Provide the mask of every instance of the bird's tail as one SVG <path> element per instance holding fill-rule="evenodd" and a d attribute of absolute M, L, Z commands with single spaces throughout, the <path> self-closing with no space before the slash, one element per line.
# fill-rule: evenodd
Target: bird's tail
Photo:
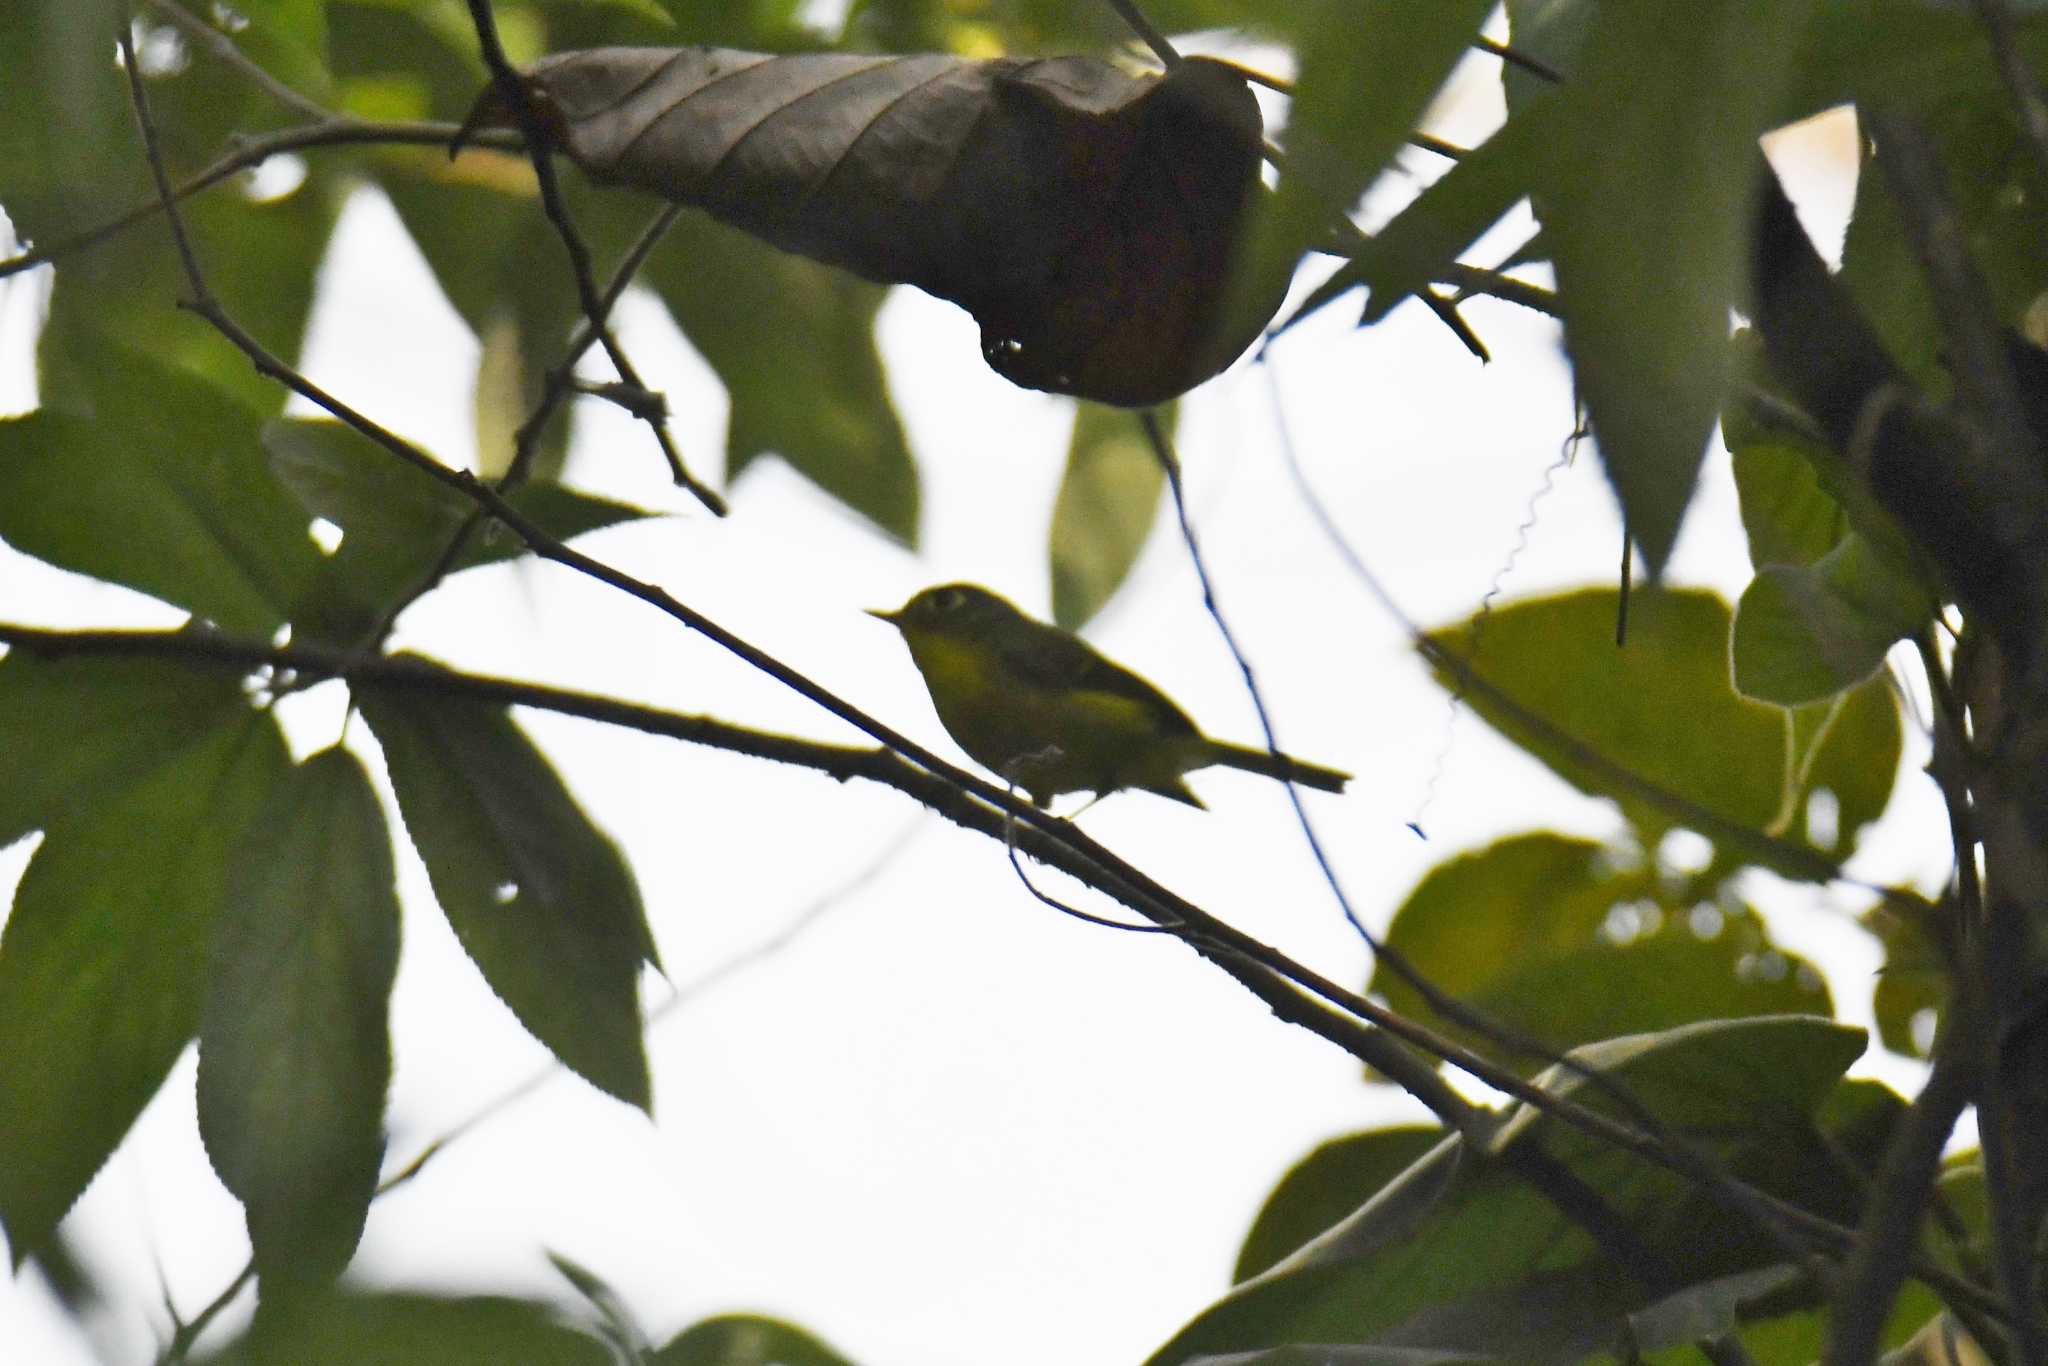
<path fill-rule="evenodd" d="M 1341 794 L 1352 775 L 1338 770 L 1305 762 L 1266 750 L 1210 740 L 1206 752 L 1206 763 L 1220 764 L 1284 781 L 1290 781 L 1322 791 Z"/>

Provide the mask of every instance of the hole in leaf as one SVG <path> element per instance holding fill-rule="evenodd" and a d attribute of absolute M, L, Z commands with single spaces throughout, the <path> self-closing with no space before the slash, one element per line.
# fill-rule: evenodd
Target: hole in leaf
<path fill-rule="evenodd" d="M 1806 806 L 1807 835 L 1810 842 L 1818 848 L 1833 849 L 1840 839 L 1840 802 L 1829 788 L 1817 788 L 1809 794 Z"/>
<path fill-rule="evenodd" d="M 344 531 L 340 526 L 324 518 L 315 517 L 308 525 L 308 536 L 323 553 L 331 556 L 338 550 L 344 538 Z"/>
<path fill-rule="evenodd" d="M 502 906 L 511 904 L 518 898 L 521 889 L 517 883 L 509 880 L 498 883 L 493 890 L 493 897 L 495 904 Z"/>
<path fill-rule="evenodd" d="M 1922 1007 L 1911 1016 L 1909 1024 L 1909 1037 L 1916 1052 L 1924 1056 L 1931 1054 L 1935 1041 L 1939 1021 L 1937 1011 L 1931 1007 Z"/>
<path fill-rule="evenodd" d="M 276 154 L 247 171 L 242 181 L 242 191 L 247 200 L 257 203 L 270 203 L 286 198 L 304 184 L 308 171 L 305 159 L 291 154 Z"/>

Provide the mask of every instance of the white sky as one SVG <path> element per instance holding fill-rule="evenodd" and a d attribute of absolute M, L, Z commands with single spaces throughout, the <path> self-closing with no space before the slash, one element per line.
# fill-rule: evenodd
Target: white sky
<path fill-rule="evenodd" d="M 916 824 L 909 850 L 779 953 L 695 1000 L 651 1034 L 656 1124 L 566 1076 L 494 1118 L 373 1210 L 355 1274 L 379 1284 L 568 1295 L 542 1250 L 563 1251 L 612 1282 L 658 1342 L 701 1315 L 743 1308 L 790 1316 L 866 1364 L 1120 1363 L 1139 1359 L 1220 1292 L 1253 1210 L 1285 1168 L 1323 1138 L 1421 1114 L 1398 1093 L 1363 1087 L 1349 1058 L 1272 1018 L 1233 983 L 1168 940 L 1097 930 L 1035 904 L 992 843 L 925 819 L 900 796 L 553 716 L 524 716 L 590 811 L 630 852 L 667 967 L 683 985 L 768 938 Z M 716 522 L 667 487 L 644 431 L 599 403 L 581 408 L 571 480 L 676 515 L 600 533 L 584 549 L 658 584 L 943 753 L 954 754 L 896 637 L 857 609 L 894 605 L 925 584 L 972 578 L 1044 612 L 1046 534 L 1070 417 L 1066 402 L 1013 388 L 982 366 L 974 323 L 951 306 L 899 289 L 881 318 L 892 389 L 925 475 L 925 548 L 915 557 L 891 547 L 772 461 L 734 489 L 732 518 Z M 1432 863 L 1505 834 L 1542 827 L 1613 837 L 1620 821 L 1449 707 L 1407 651 L 1402 632 L 1346 574 L 1297 501 L 1278 455 L 1267 375 L 1247 362 L 1185 400 L 1181 448 L 1204 550 L 1290 750 L 1360 775 L 1344 799 L 1309 798 L 1349 892 L 1377 925 Z M 1497 358 L 1483 369 L 1419 308 L 1360 333 L 1339 305 L 1275 347 L 1275 368 L 1304 461 L 1353 542 L 1421 622 L 1466 616 L 1499 574 L 1570 422 L 1566 373 L 1547 320 L 1482 300 L 1466 310 Z M 403 618 L 399 643 L 480 671 L 580 687 L 764 727 L 846 741 L 848 729 L 645 607 L 562 570 L 532 565 L 468 573 Z M 316 380 L 454 462 L 468 460 L 476 344 L 442 301 L 386 205 L 366 194 L 352 202 L 327 270 L 305 368 Z M 157 1266 L 187 1315 L 228 1282 L 247 1255 L 238 1209 L 212 1176 L 195 1134 L 190 1053 L 68 1225 L 122 1298 L 94 1332 L 111 1360 L 146 1361 L 159 1342 Z M 1368 962 L 1320 883 L 1277 785 L 1215 769 L 1194 779 L 1210 813 L 1128 793 L 1087 813 L 1089 831 L 1182 893 L 1341 981 L 1362 982 Z M 546 1060 L 459 953 L 410 850 L 399 850 L 407 930 L 393 1013 L 392 1161 L 407 1158 Z M 1183 549 L 1163 518 L 1130 583 L 1089 633 L 1102 648 L 1164 686 L 1213 734 L 1258 738 L 1240 677 L 1203 611 Z M 1591 451 L 1556 477 L 1503 589 L 1508 597 L 1612 580 L 1620 531 Z M 629 353 L 671 400 L 680 445 L 699 473 L 717 468 L 725 396 L 655 303 L 631 296 L 619 318 Z M 1863 899 L 1759 878 L 1751 888 L 1787 947 L 1821 956 L 1845 1015 L 1866 1021 L 1874 950 L 1846 921 Z M 0 620 L 164 625 L 163 607 L 0 550 Z M 1911 748 L 1897 798 L 1854 871 L 1936 885 L 1947 864 L 1938 808 Z M 1726 458 L 1714 449 L 1672 575 L 1735 596 L 1748 574 Z M 0 1284 L 0 1336 L 24 1362 L 92 1361 L 32 1273 Z M 1811 212 L 1838 234 L 1854 171 L 1837 128 L 1778 150 L 1806 178 Z M 0 411 L 19 407 L 39 274 L 0 290 Z M 1474 142 L 1499 114 L 1492 69 L 1475 60 L 1438 113 L 1437 132 Z M 343 710 L 332 684 L 291 702 L 285 715 L 300 753 L 331 741 Z M 1406 831 L 1440 762 L 1423 844 Z M 27 845 L 0 853 L 0 888 L 20 875 Z M 1870 1067 L 1905 1085 L 1918 1069 L 1878 1059 Z"/>

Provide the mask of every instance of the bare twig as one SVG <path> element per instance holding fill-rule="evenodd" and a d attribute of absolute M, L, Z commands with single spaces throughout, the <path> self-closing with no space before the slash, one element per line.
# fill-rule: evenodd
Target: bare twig
<path fill-rule="evenodd" d="M 1165 66 L 1170 70 L 1180 65 L 1182 58 L 1170 41 L 1143 13 L 1134 0 L 1109 0 L 1110 6 Z"/>
<path fill-rule="evenodd" d="M 192 1349 L 210 1325 L 255 1280 L 256 1270 L 253 1259 L 246 1263 L 234 1279 L 190 1320 L 179 1323 L 158 1359 L 160 1366 L 174 1366 L 187 1360 Z"/>
<path fill-rule="evenodd" d="M 595 280 L 590 251 L 572 220 L 556 179 L 543 122 L 520 75 L 512 68 L 500 41 L 490 0 L 467 0 L 486 68 L 491 72 L 499 94 L 515 118 L 534 170 L 544 212 L 564 245 L 584 315 L 622 381 L 644 391 L 647 387 L 607 326 L 605 309 Z M 640 414 L 656 438 L 675 481 L 715 515 L 726 516 L 727 508 L 721 496 L 695 478 L 685 465 L 664 420 L 647 413 Z"/>

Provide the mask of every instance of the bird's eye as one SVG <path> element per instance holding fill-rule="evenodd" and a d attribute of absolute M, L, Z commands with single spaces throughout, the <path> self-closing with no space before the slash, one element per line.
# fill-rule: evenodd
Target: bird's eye
<path fill-rule="evenodd" d="M 957 609 L 964 603 L 966 594 L 958 588 L 945 588 L 936 591 L 932 599 L 933 607 L 940 612 L 950 612 Z"/>

